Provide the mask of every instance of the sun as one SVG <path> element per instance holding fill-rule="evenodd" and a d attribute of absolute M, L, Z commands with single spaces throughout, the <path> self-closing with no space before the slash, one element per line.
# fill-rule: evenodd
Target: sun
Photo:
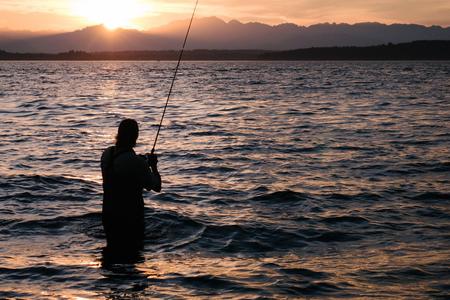
<path fill-rule="evenodd" d="M 149 3 L 146 3 L 141 0 L 74 0 L 72 3 L 72 10 L 73 14 L 81 17 L 92 23 L 98 24 L 102 24 L 109 29 L 124 28 L 137 28 L 137 25 L 132 22 L 136 19 L 143 16 L 151 11 L 151 7 Z"/>

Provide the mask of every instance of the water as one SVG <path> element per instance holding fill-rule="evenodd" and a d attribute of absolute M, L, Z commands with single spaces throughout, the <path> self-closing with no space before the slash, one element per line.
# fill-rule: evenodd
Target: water
<path fill-rule="evenodd" d="M 164 125 L 158 149 L 164 190 L 162 194 L 146 194 L 147 239 L 142 259 L 130 264 L 102 265 L 102 249 L 105 243 L 101 222 L 101 183 L 99 160 L 102 150 L 112 143 L 118 122 L 125 117 L 134 117 L 142 124 L 138 153 L 150 150 L 167 92 L 174 62 L 1 62 L 0 67 L 0 298 L 215 298 L 259 299 L 317 297 L 343 298 L 364 297 L 425 299 L 449 297 L 450 283 L 450 158 L 450 62 L 198 62 L 184 63 Z"/>

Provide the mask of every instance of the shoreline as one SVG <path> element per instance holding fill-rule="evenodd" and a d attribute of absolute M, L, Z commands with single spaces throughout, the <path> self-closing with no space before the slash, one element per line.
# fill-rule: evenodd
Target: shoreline
<path fill-rule="evenodd" d="M 183 61 L 446 61 L 450 60 L 450 39 L 441 41 L 418 41 L 407 43 L 382 45 L 362 47 L 351 46 L 345 47 L 320 47 L 281 51 L 259 50 L 212 50 L 204 49 L 188 50 L 184 52 Z M 0 61 L 174 61 L 178 61 L 179 50 L 125 51 L 105 51 L 99 52 L 71 51 L 59 53 L 13 53 L 0 50 Z"/>

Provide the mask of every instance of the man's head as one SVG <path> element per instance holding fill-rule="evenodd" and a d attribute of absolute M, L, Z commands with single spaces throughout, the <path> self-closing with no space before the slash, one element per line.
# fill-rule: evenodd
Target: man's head
<path fill-rule="evenodd" d="M 131 148 L 135 146 L 139 133 L 138 123 L 133 119 L 126 119 L 122 121 L 121 122 L 118 129 L 118 133 L 116 137 L 116 146 L 121 147 L 129 147 Z"/>

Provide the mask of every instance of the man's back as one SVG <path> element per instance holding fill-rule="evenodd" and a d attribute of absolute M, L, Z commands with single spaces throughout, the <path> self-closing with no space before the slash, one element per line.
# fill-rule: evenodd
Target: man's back
<path fill-rule="evenodd" d="M 149 190 L 156 188 L 161 185 L 159 175 L 152 173 L 146 160 L 141 156 L 136 155 L 132 148 L 123 148 L 112 146 L 105 150 L 102 156 L 101 163 L 102 170 L 104 195 L 103 200 L 103 209 L 102 218 L 108 242 L 108 244 L 116 242 L 122 243 L 127 242 L 131 239 L 139 238 L 143 235 L 144 225 L 144 204 L 142 194 L 144 188 Z"/>

